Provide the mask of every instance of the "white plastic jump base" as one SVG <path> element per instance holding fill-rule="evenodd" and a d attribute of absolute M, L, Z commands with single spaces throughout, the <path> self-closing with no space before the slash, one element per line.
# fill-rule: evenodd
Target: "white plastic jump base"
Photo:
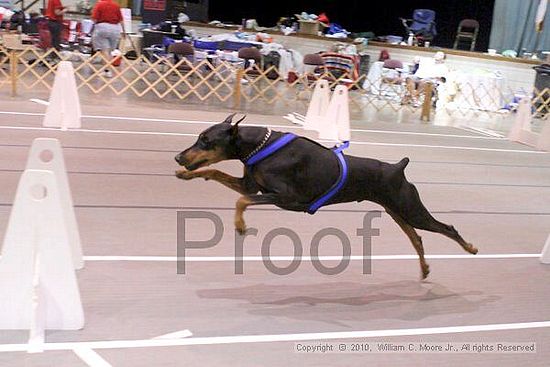
<path fill-rule="evenodd" d="M 322 139 L 338 141 L 348 141 L 351 139 L 350 130 L 348 87 L 341 85 L 335 88 L 327 110 L 325 116 L 321 120 L 319 132 L 319 138 Z"/>
<path fill-rule="evenodd" d="M 29 351 L 40 351 L 45 329 L 72 330 L 81 329 L 84 325 L 84 317 L 65 220 L 60 189 L 54 173 L 48 170 L 25 170 L 19 182 L 4 241 L 0 263 L 0 329 L 30 330 Z"/>
<path fill-rule="evenodd" d="M 28 157 L 25 170 L 47 170 L 52 171 L 56 178 L 65 225 L 67 229 L 68 239 L 72 253 L 72 257 L 75 269 L 81 269 L 84 265 L 81 241 L 73 205 L 72 197 L 65 165 L 62 148 L 60 143 L 57 139 L 51 138 L 37 138 L 32 143 Z"/>
<path fill-rule="evenodd" d="M 541 263 L 546 264 L 550 264 L 550 234 L 547 239 L 544 247 L 542 251 L 540 259 Z"/>
<path fill-rule="evenodd" d="M 293 123 L 298 125 L 302 125 L 303 127 L 305 120 L 305 116 L 301 115 L 297 113 L 289 113 L 285 116 L 282 117 Z"/>
<path fill-rule="evenodd" d="M 541 132 L 539 136 L 537 147 L 538 150 L 546 151 L 550 152 L 550 120 L 547 119 L 545 122 Z"/>
<path fill-rule="evenodd" d="M 81 128 L 81 110 L 73 67 L 71 62 L 67 61 L 61 61 L 58 65 L 54 82 L 45 116 L 43 122 L 43 127 L 49 127 L 60 128 L 63 130 L 70 128 Z"/>
<path fill-rule="evenodd" d="M 550 125 L 547 121 L 540 134 L 536 133 L 531 130 L 531 121 L 532 117 L 531 112 L 531 100 L 528 98 L 522 98 L 519 103 L 516 118 L 513 126 L 508 136 L 509 140 L 521 143 L 535 148 L 539 150 L 550 151 Z"/>
<path fill-rule="evenodd" d="M 316 82 L 315 86 L 306 115 L 304 123 L 304 129 L 309 130 L 315 130 L 319 131 L 321 122 L 321 120 L 326 114 L 330 100 L 330 90 L 329 85 L 327 80 L 321 79 Z"/>
<path fill-rule="evenodd" d="M 329 84 L 327 80 L 321 79 L 316 82 L 314 90 L 303 125 L 304 129 L 309 130 L 316 130 L 319 134 L 319 139 L 337 142 L 350 140 L 350 125 L 349 108 L 348 89 L 344 86 L 337 86 L 331 97 Z M 292 116 L 285 117 L 295 123 L 296 117 Z"/>

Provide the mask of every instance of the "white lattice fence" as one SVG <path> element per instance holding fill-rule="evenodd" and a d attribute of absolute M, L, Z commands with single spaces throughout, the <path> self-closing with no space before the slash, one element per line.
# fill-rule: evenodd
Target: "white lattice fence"
<path fill-rule="evenodd" d="M 9 51 L 5 48 L 1 46 L 0 47 L 0 88 L 1 88 L 10 83 L 10 58 Z"/>
<path fill-rule="evenodd" d="M 123 57 L 119 66 L 114 66 L 99 53 L 93 56 L 75 53 L 69 54 L 59 54 L 54 49 L 47 52 L 31 47 L 12 52 L 0 47 L 0 88 L 12 85 L 11 81 L 15 80 L 18 89 L 52 89 L 58 60 L 70 60 L 74 65 L 78 89 L 96 94 L 132 95 L 139 98 L 149 95 L 162 99 L 174 99 L 190 102 L 219 104 L 248 109 L 257 106 L 281 106 L 293 110 L 306 108 L 316 80 L 322 78 L 328 80 L 332 90 L 337 85 L 345 85 L 349 88 L 350 106 L 352 111 L 364 112 L 364 110 L 418 113 L 423 102 L 426 98 L 422 88 L 415 103 L 411 103 L 410 92 L 406 79 L 382 77 L 375 81 L 369 80 L 365 74 L 355 79 L 346 74 L 336 75 L 330 72 L 304 74 L 290 81 L 274 65 L 265 70 L 255 63 L 244 71 L 241 63 L 203 59 L 196 60 L 184 58 L 176 62 L 170 55 L 158 55 L 142 56 L 134 60 Z M 514 96 L 515 92 L 503 86 L 488 85 L 481 83 L 462 82 L 456 84 L 453 93 L 449 92 L 452 82 L 442 86 L 448 89 L 441 93 L 435 92 L 429 96 L 431 104 L 439 106 L 437 111 L 444 110 L 447 115 L 461 117 L 484 114 L 490 116 L 500 111 Z M 547 116 L 549 109 L 550 94 L 547 90 L 532 93 L 534 110 L 537 114 Z M 113 72 L 109 78 L 104 72 L 106 67 Z M 13 60 L 10 68 L 10 54 Z"/>

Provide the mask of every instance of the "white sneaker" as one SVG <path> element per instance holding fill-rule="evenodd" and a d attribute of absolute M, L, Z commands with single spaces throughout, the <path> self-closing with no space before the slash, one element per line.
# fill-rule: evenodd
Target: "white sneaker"
<path fill-rule="evenodd" d="M 113 75 L 111 71 L 109 70 L 104 70 L 103 75 L 106 78 L 112 78 Z"/>

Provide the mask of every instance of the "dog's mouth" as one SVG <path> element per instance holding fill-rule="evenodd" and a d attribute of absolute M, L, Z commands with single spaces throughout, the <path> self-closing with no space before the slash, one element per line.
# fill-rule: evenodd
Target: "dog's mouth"
<path fill-rule="evenodd" d="M 185 167 L 188 171 L 192 171 L 197 169 L 203 166 L 207 161 L 207 159 L 203 159 L 201 160 L 200 160 L 191 164 L 185 166 Z"/>

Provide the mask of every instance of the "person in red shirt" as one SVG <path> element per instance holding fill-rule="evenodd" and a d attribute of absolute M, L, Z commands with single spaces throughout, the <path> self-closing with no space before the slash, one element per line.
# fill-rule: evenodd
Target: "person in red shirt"
<path fill-rule="evenodd" d="M 121 30 L 123 37 L 125 33 L 124 31 L 123 20 L 119 5 L 111 0 L 99 0 L 94 7 L 92 13 L 92 19 L 95 23 L 94 30 L 92 36 L 92 42 L 94 49 L 99 50 L 103 53 L 106 60 L 109 60 L 111 56 L 111 51 L 117 48 L 121 35 Z M 108 69 L 105 69 L 105 76 L 110 77 L 112 72 Z"/>
<path fill-rule="evenodd" d="M 47 6 L 44 14 L 48 21 L 48 27 L 50 32 L 51 38 L 51 44 L 55 49 L 59 51 L 60 49 L 61 34 L 63 27 L 63 15 L 66 11 L 66 7 L 63 6 L 60 0 L 48 0 Z"/>

